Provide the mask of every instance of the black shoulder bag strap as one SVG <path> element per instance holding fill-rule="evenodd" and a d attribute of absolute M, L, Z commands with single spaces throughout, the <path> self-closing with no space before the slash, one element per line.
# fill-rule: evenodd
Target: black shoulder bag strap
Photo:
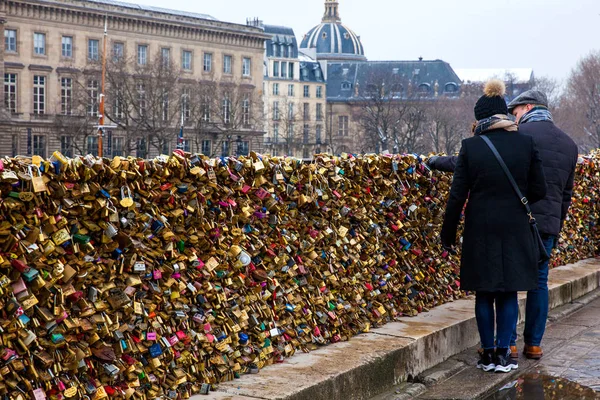
<path fill-rule="evenodd" d="M 547 261 L 549 257 L 542 240 L 536 222 L 529 205 L 528 200 L 522 193 L 508 168 L 496 148 L 491 141 L 486 135 L 480 135 L 480 136 L 491 150 L 503 170 L 509 181 L 520 201 L 524 206 L 528 216 L 530 225 L 538 248 L 540 261 Z"/>

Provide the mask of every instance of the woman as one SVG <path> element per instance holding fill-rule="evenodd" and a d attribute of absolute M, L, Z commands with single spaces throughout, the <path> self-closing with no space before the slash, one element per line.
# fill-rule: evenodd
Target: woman
<path fill-rule="evenodd" d="M 526 291 L 537 287 L 537 244 L 533 238 L 525 208 L 515 192 L 498 161 L 481 136 L 486 135 L 499 152 L 522 192 L 531 204 L 541 199 L 546 195 L 546 184 L 540 157 L 532 138 L 518 133 L 516 124 L 509 119 L 506 103 L 504 99 L 505 87 L 501 81 L 493 80 L 485 85 L 484 94 L 476 103 L 474 111 L 477 122 L 474 128 L 474 136 L 464 140 L 458 157 L 441 235 L 442 243 L 445 248 L 450 248 L 455 244 L 457 228 L 465 202 L 469 198 L 465 213 L 465 226 L 463 235 L 461 269 L 461 289 L 476 292 L 476 317 L 483 350 L 477 367 L 487 371 L 507 372 L 518 367 L 517 361 L 510 358 L 509 346 L 513 329 L 518 319 L 517 291 Z M 494 321 L 498 326 L 494 333 Z"/>

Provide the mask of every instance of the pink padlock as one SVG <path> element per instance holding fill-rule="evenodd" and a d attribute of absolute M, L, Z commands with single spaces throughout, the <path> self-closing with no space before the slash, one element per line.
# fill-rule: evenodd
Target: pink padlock
<path fill-rule="evenodd" d="M 156 280 L 163 278 L 162 277 L 162 271 L 157 269 L 153 271 L 153 279 Z"/>
<path fill-rule="evenodd" d="M 146 335 L 146 339 L 148 340 L 152 340 L 152 341 L 156 340 L 157 337 L 156 332 L 147 332 Z"/>

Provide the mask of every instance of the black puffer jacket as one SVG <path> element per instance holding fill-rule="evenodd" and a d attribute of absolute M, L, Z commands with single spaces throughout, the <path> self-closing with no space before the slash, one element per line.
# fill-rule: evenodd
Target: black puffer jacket
<path fill-rule="evenodd" d="M 538 227 L 542 234 L 558 236 L 570 205 L 573 189 L 574 175 L 578 154 L 578 148 L 571 138 L 553 123 L 548 121 L 522 123 L 519 127 L 519 132 L 533 137 L 542 160 L 548 189 L 546 197 L 530 206 L 537 221 Z M 430 168 L 447 172 L 453 172 L 458 158 L 457 156 L 441 156 L 432 158 L 428 164 Z"/>
<path fill-rule="evenodd" d="M 547 185 L 547 193 L 545 198 L 530 206 L 537 221 L 540 232 L 544 234 L 558 236 L 571 203 L 575 170 L 578 156 L 578 148 L 572 139 L 552 122 L 548 121 L 530 122 L 519 125 L 519 133 L 532 136 L 542 159 Z"/>

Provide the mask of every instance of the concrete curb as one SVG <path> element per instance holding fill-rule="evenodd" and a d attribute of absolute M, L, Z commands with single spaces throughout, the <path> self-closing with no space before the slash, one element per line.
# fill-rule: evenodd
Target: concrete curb
<path fill-rule="evenodd" d="M 359 400 L 372 398 L 401 382 L 408 381 L 452 356 L 478 344 L 479 339 L 474 314 L 474 299 L 468 298 L 445 304 L 418 316 L 391 323 L 345 342 L 327 346 L 310 353 L 297 355 L 280 364 L 267 367 L 258 374 L 245 376 L 238 380 L 221 384 L 216 391 L 207 396 L 197 396 L 198 400 L 207 398 L 234 400 L 252 399 L 327 400 Z M 550 310 L 575 302 L 573 310 L 582 306 L 587 299 L 583 296 L 600 287 L 600 260 L 591 259 L 551 270 L 549 278 Z M 524 315 L 526 294 L 521 294 L 519 300 L 521 315 Z"/>

